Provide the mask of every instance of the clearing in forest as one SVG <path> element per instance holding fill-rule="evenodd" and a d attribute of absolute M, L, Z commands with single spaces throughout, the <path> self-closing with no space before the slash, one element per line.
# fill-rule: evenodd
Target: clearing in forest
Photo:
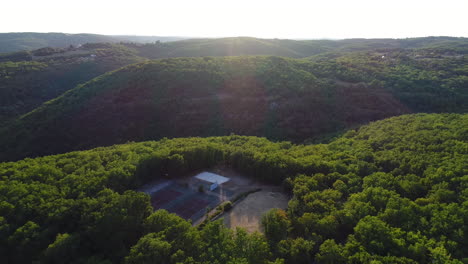
<path fill-rule="evenodd" d="M 172 180 L 158 180 L 141 187 L 140 191 L 147 193 L 151 196 L 151 202 L 154 209 L 165 209 L 197 224 L 202 222 L 207 211 L 214 208 L 224 201 L 232 200 L 244 193 L 250 192 L 254 190 L 261 189 L 261 191 L 251 194 L 235 203 L 233 208 L 222 216 L 227 227 L 234 228 L 238 226 L 246 228 L 248 232 L 260 231 L 259 224 L 262 214 L 272 208 L 286 208 L 288 200 L 287 196 L 281 192 L 281 188 L 277 186 L 266 185 L 251 178 L 242 175 L 226 167 L 216 167 L 209 170 L 195 173 L 190 175 Z M 218 184 L 213 183 L 211 178 L 216 175 L 229 180 Z"/>
<path fill-rule="evenodd" d="M 225 225 L 230 228 L 241 227 L 251 233 L 257 231 L 262 232 L 260 225 L 262 215 L 272 208 L 286 209 L 288 203 L 288 199 L 287 195 L 283 193 L 279 187 L 263 186 L 261 191 L 250 194 L 243 200 L 238 203 L 229 211 L 223 215 Z"/>

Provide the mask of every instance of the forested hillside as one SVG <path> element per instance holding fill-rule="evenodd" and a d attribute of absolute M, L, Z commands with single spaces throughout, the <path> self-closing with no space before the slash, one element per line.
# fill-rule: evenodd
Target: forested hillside
<path fill-rule="evenodd" d="M 136 55 L 136 51 L 125 46 L 116 44 L 86 44 L 80 47 L 54 48 L 44 48 L 28 52 L 19 52 L 0 55 L 0 126 L 4 123 L 30 111 L 39 106 L 43 103 L 56 97 L 80 84 L 109 71 L 114 70 L 132 63 L 146 60 Z"/>
<path fill-rule="evenodd" d="M 439 57 L 432 55 L 430 50 L 396 51 L 336 54 L 330 57 L 325 55 L 302 60 L 274 57 L 216 57 L 163 59 L 132 65 L 103 75 L 71 90 L 25 115 L 0 131 L 0 160 L 10 160 L 128 142 L 171 137 L 226 135 L 232 133 L 246 135 L 266 136 L 270 139 L 299 142 L 314 140 L 364 123 L 410 112 L 466 112 L 468 104 L 467 87 L 468 64 L 464 55 L 455 54 Z"/>
<path fill-rule="evenodd" d="M 201 138 L 185 138 L 127 144 L 0 164 L 0 254 L 7 263 L 30 263 L 34 261 L 53 263 L 311 263 L 460 263 L 467 261 L 468 221 L 468 114 L 414 114 L 391 118 L 349 131 L 329 144 L 313 145 L 295 145 L 288 142 L 272 142 L 263 138 L 236 136 Z M 147 181 L 166 175 L 170 178 L 218 164 L 229 166 L 251 177 L 283 185 L 292 196 L 287 211 L 273 210 L 264 217 L 265 235 L 247 234 L 243 230 L 231 231 L 222 226 L 222 222 L 213 222 L 201 227 L 193 227 L 183 219 L 163 211 L 152 212 L 148 195 L 132 191 Z"/>
<path fill-rule="evenodd" d="M 433 112 L 468 112 L 468 58 L 464 49 L 453 49 L 445 46 L 444 48 L 409 49 L 380 49 L 371 51 L 331 53 L 317 55 L 309 58 L 313 62 L 315 67 L 314 72 L 351 84 L 361 82 L 369 83 L 376 86 L 382 87 L 394 94 L 414 111 Z"/>
<path fill-rule="evenodd" d="M 461 94 L 457 91 L 466 86 L 466 68 L 466 54 L 468 50 L 468 41 L 464 38 L 436 37 L 404 39 L 359 39 L 337 40 L 307 40 L 261 39 L 244 37 L 213 39 L 196 39 L 180 41 L 164 42 L 175 38 L 161 38 L 161 41 L 155 41 L 157 37 L 127 36 L 73 35 L 54 33 L 13 33 L 0 35 L 0 48 L 2 38 L 9 39 L 15 44 L 15 38 L 24 39 L 51 38 L 50 47 L 41 48 L 37 50 L 0 54 L 0 125 L 21 115 L 56 97 L 80 84 L 108 71 L 136 62 L 151 59 L 178 57 L 259 55 L 269 55 L 302 58 L 312 56 L 310 60 L 315 61 L 318 68 L 328 71 L 329 79 L 351 80 L 353 82 L 364 79 L 367 84 L 373 82 L 381 85 L 383 79 L 387 87 L 409 91 L 404 96 L 407 100 L 420 101 L 431 101 L 420 105 L 423 111 L 446 111 L 446 105 L 455 100 L 463 102 L 465 98 L 450 98 L 439 102 L 443 106 L 434 108 L 440 96 L 434 96 L 437 90 L 442 91 L 441 96 Z M 459 104 L 455 104 L 451 111 L 459 112 Z M 442 79 L 453 79 L 448 83 L 441 83 Z M 119 44 L 98 43 L 103 42 L 122 42 Z M 426 89 L 434 90 L 427 94 Z M 381 58 L 387 54 L 387 59 Z M 84 42 L 98 42 L 90 44 Z M 143 44 L 139 42 L 152 42 Z"/>

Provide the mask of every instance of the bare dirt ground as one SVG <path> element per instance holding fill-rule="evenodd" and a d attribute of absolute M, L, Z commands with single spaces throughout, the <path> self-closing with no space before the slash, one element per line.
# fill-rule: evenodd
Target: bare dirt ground
<path fill-rule="evenodd" d="M 223 216 L 225 225 L 230 228 L 241 227 L 245 228 L 250 233 L 257 231 L 262 232 L 260 222 L 263 214 L 272 208 L 278 208 L 285 209 L 288 203 L 288 199 L 287 195 L 279 191 L 277 187 L 272 187 L 264 186 L 261 191 L 249 195 L 245 199 L 238 203 L 228 212 Z"/>

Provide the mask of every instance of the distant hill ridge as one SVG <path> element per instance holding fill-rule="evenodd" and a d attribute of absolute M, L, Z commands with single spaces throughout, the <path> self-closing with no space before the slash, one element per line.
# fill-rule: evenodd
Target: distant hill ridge
<path fill-rule="evenodd" d="M 181 37 L 147 36 L 138 36 L 124 35 L 120 36 L 114 35 L 84 34 L 51 33 L 49 33 L 19 32 L 21 33 L 0 33 L 0 53 L 4 53 L 25 50 L 32 50 L 47 47 L 67 47 L 71 45 L 81 45 L 87 43 L 108 43 L 129 42 L 146 43 L 159 41 L 163 42 L 185 39 Z"/>
<path fill-rule="evenodd" d="M 67 47 L 70 45 L 81 45 L 87 43 L 117 43 L 121 42 L 138 43 L 172 42 L 177 41 L 177 43 L 171 43 L 172 47 L 183 47 L 184 52 L 205 52 L 204 48 L 220 48 L 224 45 L 233 45 L 239 48 L 242 46 L 246 49 L 265 49 L 277 48 L 286 49 L 289 54 L 253 53 L 231 54 L 234 55 L 272 55 L 298 57 L 307 57 L 324 51 L 343 50 L 360 50 L 374 48 L 425 48 L 443 46 L 457 48 L 468 48 L 468 38 L 446 37 L 431 37 L 396 39 L 356 39 L 328 40 L 324 39 L 312 40 L 270 39 L 263 39 L 251 37 L 204 38 L 189 39 L 188 37 L 164 36 L 110 35 L 88 34 L 48 33 L 20 32 L 18 33 L 0 33 L 0 53 L 12 52 L 26 50 L 32 50 L 45 47 Z M 203 56 L 213 56 L 216 54 L 204 54 Z M 209 49 L 206 49 L 206 52 L 213 52 Z M 176 56 L 184 56 L 182 53 Z"/>

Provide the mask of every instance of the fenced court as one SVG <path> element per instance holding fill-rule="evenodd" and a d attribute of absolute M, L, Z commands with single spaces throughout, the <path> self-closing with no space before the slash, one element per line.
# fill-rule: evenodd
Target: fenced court
<path fill-rule="evenodd" d="M 160 179 L 141 187 L 139 190 L 151 195 L 151 203 L 154 209 L 164 209 L 181 217 L 196 223 L 206 214 L 207 208 L 211 209 L 215 208 L 222 202 L 230 200 L 240 194 L 261 187 L 263 189 L 264 185 L 253 180 L 238 174 L 232 170 L 223 168 L 219 169 L 214 168 L 215 173 L 205 171 L 194 175 L 168 180 Z M 233 227 L 238 226 L 239 221 L 234 220 L 228 226 Z M 243 214 L 237 213 L 236 216 L 242 215 L 249 218 L 250 216 Z"/>
<path fill-rule="evenodd" d="M 174 212 L 180 216 L 187 219 L 192 218 L 198 218 L 202 216 L 205 212 L 207 207 L 210 203 L 210 201 L 198 198 L 193 198 L 195 199 L 191 199 L 186 202 L 179 205 L 175 208 L 174 207 Z"/>
<path fill-rule="evenodd" d="M 160 190 L 155 193 L 154 194 L 151 199 L 151 203 L 154 208 L 162 208 L 163 206 L 171 201 L 175 200 L 182 195 L 183 195 L 183 193 L 173 190 L 168 190 L 162 189 L 164 190 Z"/>
<path fill-rule="evenodd" d="M 189 219 L 195 221 L 204 215 L 207 207 L 213 208 L 221 202 L 220 198 L 215 195 L 205 193 L 201 193 L 176 183 L 171 183 L 163 188 L 151 193 L 151 202 L 154 209 L 165 209 L 170 212 L 174 213 L 188 220 Z"/>

